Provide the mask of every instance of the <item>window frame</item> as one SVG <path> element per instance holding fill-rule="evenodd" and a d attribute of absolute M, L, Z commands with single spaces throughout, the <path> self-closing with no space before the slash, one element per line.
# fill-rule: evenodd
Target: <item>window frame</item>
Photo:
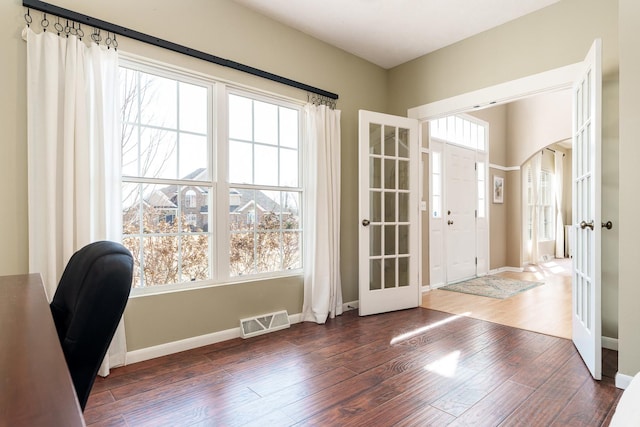
<path fill-rule="evenodd" d="M 304 109 L 304 101 L 299 100 L 239 84 L 198 72 L 122 52 L 118 66 L 192 84 L 209 86 L 207 124 L 208 166 L 210 173 L 209 180 L 205 184 L 211 188 L 209 211 L 213 205 L 219 207 L 211 212 L 208 232 L 211 236 L 209 248 L 210 278 L 202 281 L 173 283 L 132 289 L 131 297 L 141 296 L 259 281 L 303 275 L 304 222 L 302 216 L 304 201 L 303 163 L 305 146 Z M 230 276 L 229 241 L 229 189 L 232 188 L 229 182 L 229 160 L 228 97 L 231 93 L 284 107 L 296 109 L 298 113 L 298 187 L 273 187 L 278 191 L 300 191 L 300 268 L 238 276 Z M 203 181 L 182 181 L 182 185 L 197 185 Z M 122 216 L 122 203 L 114 214 Z M 126 177 L 121 175 L 120 182 L 125 183 Z"/>
<path fill-rule="evenodd" d="M 282 270 L 275 272 L 265 272 L 246 275 L 231 276 L 229 271 L 230 262 L 220 267 L 225 269 L 226 279 L 229 283 L 243 282 L 249 280 L 257 280 L 299 275 L 303 274 L 304 266 L 303 262 L 304 256 L 304 223 L 303 219 L 304 193 L 303 161 L 305 144 L 304 137 L 304 116 L 303 103 L 293 102 L 257 91 L 235 86 L 227 85 L 224 95 L 226 104 L 230 95 L 234 95 L 249 98 L 255 101 L 270 103 L 287 108 L 296 109 L 298 113 L 298 187 L 291 187 L 270 185 L 230 183 L 229 174 L 228 150 L 230 135 L 226 127 L 225 138 L 227 152 L 224 165 L 220 165 L 220 170 L 224 170 L 225 179 L 221 184 L 226 187 L 220 191 L 221 197 L 225 197 L 226 206 L 229 206 L 229 192 L 231 188 L 240 188 L 258 191 L 259 189 L 265 191 L 296 192 L 300 194 L 299 200 L 300 206 L 300 217 L 298 229 L 300 233 L 300 268 L 288 270 Z M 219 229 L 225 233 L 225 253 L 230 253 L 229 244 L 230 240 L 229 223 L 229 215 L 225 215 L 225 221 L 221 221 L 220 225 L 224 227 Z M 228 115 L 226 115 L 227 123 L 228 127 Z M 223 203 L 220 198 L 219 203 Z"/>

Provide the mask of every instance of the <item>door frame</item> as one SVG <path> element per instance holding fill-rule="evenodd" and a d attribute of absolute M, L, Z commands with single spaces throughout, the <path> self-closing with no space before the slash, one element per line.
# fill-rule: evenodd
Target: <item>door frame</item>
<path fill-rule="evenodd" d="M 490 142 L 489 131 L 490 123 L 468 114 L 460 113 L 455 115 L 483 127 L 485 132 L 486 149 L 483 151 L 432 136 L 429 130 L 429 149 L 423 148 L 423 153 L 429 154 L 429 192 L 425 195 L 424 188 L 420 189 L 421 198 L 426 201 L 428 219 L 426 225 L 429 230 L 429 283 L 425 285 L 422 281 L 422 270 L 420 276 L 423 292 L 439 288 L 452 283 L 448 270 L 448 227 L 444 227 L 445 208 L 448 204 L 448 200 L 450 190 L 447 185 L 448 169 L 446 160 L 450 146 L 473 151 L 476 168 L 476 186 L 479 181 L 484 182 L 485 191 L 484 198 L 484 216 L 479 216 L 479 205 L 476 203 L 476 217 L 474 227 L 474 232 L 476 240 L 475 248 L 476 262 L 474 277 L 479 277 L 489 274 L 490 256 L 490 244 L 489 237 L 490 233 L 489 202 L 490 187 L 489 178 L 489 146 Z M 441 156 L 441 186 L 440 190 L 441 202 L 441 217 L 433 218 L 432 194 L 433 190 L 432 172 L 434 167 L 432 152 L 438 152 Z M 433 278 L 434 268 L 434 251 L 436 244 L 440 252 L 440 280 L 435 283 Z M 432 241 L 432 233 L 436 228 L 440 228 L 441 240 L 439 244 Z M 484 175 L 479 179 L 479 164 L 484 164 Z M 421 163 L 421 184 L 424 184 L 424 165 Z M 476 189 L 475 196 L 476 202 L 480 200 Z M 453 282 L 458 281 L 467 279 L 458 279 Z M 420 126 L 421 132 L 424 126 Z"/>
<path fill-rule="evenodd" d="M 407 117 L 419 120 L 419 140 L 423 141 L 423 125 L 426 121 L 451 115 L 462 114 L 488 107 L 497 106 L 540 94 L 561 90 L 567 90 L 572 88 L 576 77 L 583 68 L 583 61 L 573 64 L 524 77 L 455 96 L 407 109 Z M 424 276 L 421 262 L 418 270 L 423 292 L 430 289 L 429 285 L 424 286 Z M 422 245 L 419 245 L 419 257 L 423 258 Z M 421 147 L 421 152 L 429 154 L 429 149 Z M 420 221 L 420 234 L 422 237 L 422 221 Z M 423 188 L 421 194 L 425 197 Z"/>
<path fill-rule="evenodd" d="M 573 64 L 485 88 L 416 107 L 408 109 L 407 113 L 408 117 L 417 119 L 421 124 L 426 121 L 444 116 L 467 112 L 487 107 L 501 105 L 539 94 L 573 88 L 577 78 L 583 73 L 585 61 Z M 576 339 L 574 334 L 573 339 L 574 345 L 576 345 Z M 572 290 L 576 284 L 572 283 Z M 599 379 L 597 374 L 594 378 Z"/>

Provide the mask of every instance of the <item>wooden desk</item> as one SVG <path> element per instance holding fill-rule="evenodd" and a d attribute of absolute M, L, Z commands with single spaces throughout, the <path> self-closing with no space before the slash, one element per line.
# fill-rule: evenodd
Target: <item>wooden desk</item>
<path fill-rule="evenodd" d="M 58 337 L 39 273 L 27 275 L 0 276 L 0 426 L 85 426 L 84 420 L 58 338 Z"/>

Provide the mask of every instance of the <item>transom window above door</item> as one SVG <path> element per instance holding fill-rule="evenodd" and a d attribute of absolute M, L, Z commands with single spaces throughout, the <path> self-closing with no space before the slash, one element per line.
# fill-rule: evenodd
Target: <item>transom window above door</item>
<path fill-rule="evenodd" d="M 447 142 L 452 143 L 473 149 L 479 151 L 487 151 L 486 142 L 487 138 L 485 125 L 484 126 L 464 117 L 456 115 L 457 116 L 450 116 L 430 121 L 430 127 L 431 137 L 440 139 Z"/>

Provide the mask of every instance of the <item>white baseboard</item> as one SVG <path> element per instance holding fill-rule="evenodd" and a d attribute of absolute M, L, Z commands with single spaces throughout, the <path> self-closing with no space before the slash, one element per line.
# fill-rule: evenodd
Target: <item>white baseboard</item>
<path fill-rule="evenodd" d="M 617 338 L 613 338 L 602 336 L 601 339 L 602 347 L 611 350 L 618 351 L 618 340 Z"/>
<path fill-rule="evenodd" d="M 616 387 L 624 390 L 625 389 L 630 385 L 631 381 L 634 377 L 617 372 L 615 378 L 615 385 Z"/>
<path fill-rule="evenodd" d="M 359 300 L 356 300 L 354 301 L 343 303 L 343 312 L 359 309 Z"/>
<path fill-rule="evenodd" d="M 523 272 L 524 268 L 513 267 L 505 266 L 506 267 L 501 267 L 497 269 L 490 270 L 488 274 L 491 275 L 497 274 L 501 272 Z"/>
<path fill-rule="evenodd" d="M 126 357 L 126 363 L 127 365 L 144 361 L 200 347 L 205 346 L 240 337 L 241 335 L 240 327 L 225 330 L 172 342 L 127 352 Z M 289 315 L 290 324 L 300 323 L 302 318 L 302 313 Z"/>

